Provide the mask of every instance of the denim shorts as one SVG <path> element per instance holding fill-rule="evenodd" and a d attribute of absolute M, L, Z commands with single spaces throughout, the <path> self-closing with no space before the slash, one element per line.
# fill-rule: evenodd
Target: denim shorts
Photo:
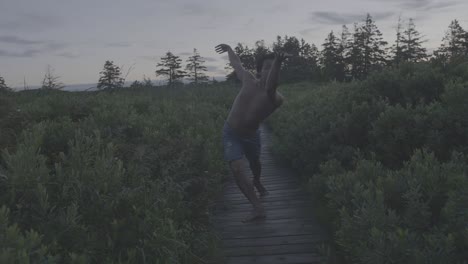
<path fill-rule="evenodd" d="M 227 122 L 225 122 L 223 129 L 224 160 L 230 162 L 236 160 L 241 159 L 245 156 L 249 162 L 253 162 L 259 159 L 261 147 L 260 132 L 261 131 L 257 130 L 254 136 L 249 138 L 245 137 L 241 137 L 237 135 L 235 131 L 231 128 Z"/>

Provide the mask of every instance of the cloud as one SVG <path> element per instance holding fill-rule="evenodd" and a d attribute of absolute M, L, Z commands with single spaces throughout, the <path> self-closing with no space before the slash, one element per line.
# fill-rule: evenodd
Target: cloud
<path fill-rule="evenodd" d="M 29 58 L 34 57 L 40 53 L 41 53 L 41 50 L 35 49 L 27 49 L 27 50 L 20 52 L 11 52 L 4 50 L 0 50 L 0 57 L 10 57 L 25 58 Z"/>
<path fill-rule="evenodd" d="M 118 48 L 123 47 L 131 47 L 132 45 L 131 43 L 125 42 L 114 42 L 106 44 L 106 47 L 114 47 Z"/>
<path fill-rule="evenodd" d="M 250 18 L 244 25 L 244 27 L 248 28 L 252 26 L 253 26 L 253 25 L 255 22 L 255 18 Z"/>
<path fill-rule="evenodd" d="M 58 56 L 68 58 L 76 58 L 80 56 L 74 54 L 70 52 L 63 52 L 55 55 Z"/>
<path fill-rule="evenodd" d="M 144 60 L 153 62 L 160 61 L 161 57 L 162 56 L 138 56 L 138 58 L 140 58 Z"/>
<path fill-rule="evenodd" d="M 317 30 L 321 28 L 322 27 L 313 27 L 305 29 L 299 31 L 300 34 L 303 35 L 308 35 L 312 32 Z"/>
<path fill-rule="evenodd" d="M 42 44 L 43 42 L 44 41 L 39 41 L 27 40 L 16 36 L 10 35 L 2 35 L 4 36 L 0 36 L 0 42 L 12 44 L 21 45 L 25 45 Z"/>
<path fill-rule="evenodd" d="M 218 60 L 216 58 L 210 57 L 203 57 L 202 55 L 203 60 L 205 60 L 207 62 L 215 62 Z"/>
<path fill-rule="evenodd" d="M 205 5 L 198 3 L 193 2 L 189 2 L 182 5 L 182 12 L 186 15 L 202 15 L 210 12 L 209 8 Z"/>
<path fill-rule="evenodd" d="M 182 53 L 178 53 L 177 56 L 189 56 L 193 54 L 190 52 L 180 52 Z"/>
<path fill-rule="evenodd" d="M 210 65 L 211 66 L 206 66 L 208 72 L 218 72 L 220 70 L 218 66 L 214 66 Z"/>
<path fill-rule="evenodd" d="M 19 52 L 18 51 L 0 50 L 0 57 L 8 57 L 27 58 L 31 58 L 41 54 L 46 53 L 58 51 L 70 45 L 66 44 L 67 43 L 52 42 L 48 43 L 42 42 L 40 42 L 45 44 L 36 45 L 38 46 L 35 49 L 29 48 Z"/>
<path fill-rule="evenodd" d="M 264 12 L 267 13 L 283 13 L 290 10 L 290 4 L 288 3 L 281 3 L 271 6 L 269 6 L 265 7 Z"/>
<path fill-rule="evenodd" d="M 337 25 L 350 24 L 356 22 L 362 21 L 366 17 L 366 13 L 342 13 L 334 12 L 318 11 L 316 12 L 312 12 L 310 16 L 310 20 L 323 24 L 333 25 Z M 390 17 L 394 15 L 394 12 L 375 12 L 371 15 L 374 20 L 382 20 Z"/>
<path fill-rule="evenodd" d="M 451 1 L 439 2 L 432 0 L 400 0 L 400 7 L 406 9 L 412 9 L 428 11 L 436 9 L 441 9 L 453 6 L 459 4 L 459 2 Z"/>
<path fill-rule="evenodd" d="M 203 30 L 213 30 L 218 29 L 218 25 L 206 25 L 204 26 L 197 27 L 200 29 Z"/>
<path fill-rule="evenodd" d="M 54 51 L 63 49 L 69 46 L 69 44 L 61 42 L 50 42 L 52 43 L 47 43 L 42 50 L 47 51 Z"/>
<path fill-rule="evenodd" d="M 395 0 L 391 2 L 395 4 L 396 4 L 397 7 L 406 10 L 426 11 L 439 10 L 443 9 L 460 4 L 462 1 L 449 1 L 427 0 Z M 383 2 L 389 2 L 386 0 L 379 0 Z M 375 0 L 367 0 L 370 1 L 375 2 Z"/>
<path fill-rule="evenodd" d="M 0 29 L 12 31 L 24 30 L 31 31 L 37 31 L 55 27 L 60 26 L 64 24 L 63 18 L 53 15 L 48 15 L 25 13 L 27 14 L 22 14 L 16 15 L 14 19 L 0 19 Z"/>

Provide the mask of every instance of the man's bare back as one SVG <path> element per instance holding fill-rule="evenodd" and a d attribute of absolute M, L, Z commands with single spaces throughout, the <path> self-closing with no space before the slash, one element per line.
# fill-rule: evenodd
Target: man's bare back
<path fill-rule="evenodd" d="M 262 196 L 269 194 L 260 181 L 261 170 L 260 155 L 260 141 L 259 128 L 260 124 L 278 108 L 283 103 L 283 98 L 277 91 L 279 70 L 282 62 L 286 57 L 285 53 L 270 54 L 257 61 L 257 76 L 244 69 L 239 58 L 227 44 L 221 44 L 216 47 L 216 52 L 221 53 L 228 52 L 230 62 L 233 67 L 238 78 L 242 83 L 242 87 L 235 100 L 232 106 L 223 129 L 224 157 L 229 163 L 237 184 L 245 196 L 252 204 L 254 208 L 254 212 L 252 216 L 248 217 L 245 221 L 251 221 L 265 218 L 266 216 L 264 209 L 254 190 L 254 186 Z M 249 181 L 243 170 L 243 156 L 247 157 L 250 167 L 254 176 L 253 182 Z"/>
<path fill-rule="evenodd" d="M 262 122 L 280 106 L 277 103 L 272 101 L 268 95 L 265 86 L 259 81 L 252 76 L 250 77 L 244 78 L 243 86 L 234 101 L 227 119 L 228 124 L 242 136 L 252 136 L 259 127 Z"/>
<path fill-rule="evenodd" d="M 219 53 L 228 52 L 229 57 L 231 64 L 235 70 L 237 76 L 242 82 L 242 87 L 233 104 L 227 120 L 229 125 L 240 134 L 246 136 L 253 135 L 261 123 L 270 115 L 282 104 L 283 98 L 276 90 L 278 82 L 279 67 L 286 56 L 285 54 L 278 54 L 274 57 L 267 58 L 257 70 L 257 78 L 250 72 L 243 68 L 239 59 L 228 45 L 222 44 L 216 47 Z"/>

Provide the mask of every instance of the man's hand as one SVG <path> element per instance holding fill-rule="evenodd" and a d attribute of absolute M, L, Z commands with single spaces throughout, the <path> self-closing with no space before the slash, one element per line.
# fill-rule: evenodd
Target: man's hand
<path fill-rule="evenodd" d="M 218 52 L 220 54 L 227 52 L 232 49 L 231 48 L 229 45 L 225 44 L 220 44 L 215 47 L 217 53 Z"/>
<path fill-rule="evenodd" d="M 225 44 L 220 44 L 215 47 L 216 51 L 220 54 L 227 52 L 228 54 L 230 64 L 234 69 L 239 80 L 243 81 L 245 76 L 247 76 L 248 72 L 243 68 L 242 63 L 239 57 L 235 53 L 229 45 Z"/>

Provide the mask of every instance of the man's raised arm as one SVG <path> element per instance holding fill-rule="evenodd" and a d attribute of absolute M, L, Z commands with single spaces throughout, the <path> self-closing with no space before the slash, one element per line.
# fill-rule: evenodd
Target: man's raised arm
<path fill-rule="evenodd" d="M 228 51 L 228 55 L 231 66 L 233 67 L 239 80 L 243 81 L 246 71 L 243 67 L 240 59 L 234 52 L 230 46 L 226 44 L 221 44 L 215 47 L 217 52 L 221 54 Z"/>
<path fill-rule="evenodd" d="M 288 57 L 292 56 L 291 55 L 286 53 L 277 53 L 274 60 L 273 64 L 269 72 L 266 82 L 265 86 L 267 90 L 267 92 L 271 99 L 274 101 L 276 100 L 276 91 L 278 84 L 279 74 L 282 62 Z"/>

